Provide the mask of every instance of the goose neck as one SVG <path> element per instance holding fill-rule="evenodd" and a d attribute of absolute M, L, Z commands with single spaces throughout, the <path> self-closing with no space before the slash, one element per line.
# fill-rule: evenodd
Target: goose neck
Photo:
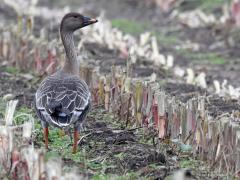
<path fill-rule="evenodd" d="M 63 70 L 69 73 L 78 74 L 79 74 L 79 64 L 77 60 L 77 54 L 76 54 L 74 42 L 73 37 L 73 32 L 65 31 L 61 30 L 60 33 L 61 33 L 61 37 L 62 41 L 66 54 L 66 60 L 64 65 Z"/>

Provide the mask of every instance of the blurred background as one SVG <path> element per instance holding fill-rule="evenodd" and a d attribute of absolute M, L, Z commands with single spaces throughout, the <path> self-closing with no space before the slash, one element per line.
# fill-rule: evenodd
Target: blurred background
<path fill-rule="evenodd" d="M 3 0 L 0 5 L 0 10 L 1 26 L 4 27 L 18 22 L 19 17 L 23 18 L 23 24 L 29 17 L 32 21 L 33 32 L 37 37 L 45 30 L 47 31 L 46 35 L 49 40 L 58 36 L 58 26 L 60 21 L 64 14 L 70 11 L 80 12 L 91 17 L 96 17 L 101 16 L 108 21 L 103 30 L 109 28 L 110 25 L 112 29 L 118 29 L 126 41 L 128 35 L 137 39 L 143 34 L 147 32 L 156 39 L 159 53 L 165 56 L 171 56 L 169 62 L 161 57 L 154 58 L 155 64 L 164 64 L 168 66 L 174 66 L 173 71 L 177 76 L 184 77 L 186 81 L 197 84 L 206 89 L 206 85 L 215 83 L 215 86 L 223 86 L 228 88 L 226 84 L 229 84 L 235 88 L 240 85 L 240 81 L 238 77 L 239 67 L 239 42 L 240 6 L 238 0 L 201 0 L 197 1 L 185 0 L 116 0 L 109 1 L 105 0 L 71 0 L 67 2 L 60 0 L 46 1 L 48 0 L 34 0 L 30 1 L 18 0 Z M 118 47 L 122 54 L 120 57 L 126 57 L 130 51 L 139 51 L 131 49 L 129 45 L 119 42 Z M 153 70 L 145 70 L 142 75 L 148 75 L 154 72 L 161 76 L 166 74 L 159 71 L 153 67 Z M 147 54 L 147 46 L 143 51 L 136 57 L 141 60 L 143 54 Z M 143 58 L 151 59 L 150 55 Z M 114 38 L 109 36 L 109 41 Z M 108 45 L 108 49 L 114 49 Z M 152 46 L 151 41 L 148 46 Z M 203 83 L 201 79 L 206 80 Z M 193 73 L 194 77 L 191 77 Z"/>
<path fill-rule="evenodd" d="M 0 174 L 0 179 L 8 174 L 11 163 L 12 143 L 17 147 L 16 153 L 24 162 L 30 151 L 33 157 L 43 158 L 57 157 L 62 160 L 62 168 L 57 161 L 35 161 L 31 158 L 29 167 L 34 162 L 36 166 L 53 167 L 57 168 L 46 168 L 46 173 L 60 178 L 61 172 L 69 172 L 73 168 L 84 177 L 96 177 L 96 179 L 108 179 L 113 175 L 113 179 L 120 175 L 129 179 L 135 179 L 140 176 L 147 178 L 162 179 L 166 177 L 178 179 L 194 178 L 191 174 L 200 179 L 225 177 L 230 174 L 234 177 L 239 177 L 239 159 L 236 154 L 239 143 L 238 126 L 231 121 L 239 122 L 240 114 L 240 80 L 239 76 L 240 68 L 240 0 L 67 0 L 0 0 L 0 124 L 4 122 L 4 117 L 10 117 L 11 125 L 14 118 L 16 128 L 28 120 L 33 122 L 35 115 L 33 104 L 33 99 L 37 88 L 44 77 L 56 71 L 65 59 L 65 53 L 59 35 L 59 25 L 62 18 L 66 13 L 74 11 L 98 19 L 98 23 L 76 32 L 74 37 L 78 58 L 81 63 L 81 75 L 87 82 L 91 88 L 95 105 L 90 114 L 87 125 L 91 133 L 85 132 L 81 145 L 81 149 L 78 154 L 72 155 L 69 149 L 70 137 L 59 138 L 57 130 L 52 130 L 52 151 L 46 153 L 46 157 L 36 149 L 44 147 L 40 123 L 30 124 L 30 132 L 26 135 L 29 141 L 16 138 L 17 142 L 7 141 L 9 146 L 8 154 L 3 151 L 5 147 L 0 146 L 0 168 L 7 158 L 7 162 Z M 153 106 L 157 109 L 156 100 L 163 115 L 158 117 L 168 125 L 155 126 Z M 201 132 L 196 131 L 195 126 L 200 114 L 204 116 L 205 121 L 201 119 Z M 147 93 L 153 95 L 157 88 L 160 99 L 145 98 Z M 4 131 L 0 131 L 0 137 L 10 137 L 8 129 L 4 126 Z M 108 95 L 115 88 L 119 88 L 119 98 Z M 22 151 L 22 147 L 29 144 L 34 145 L 26 151 Z M 186 168 L 193 171 L 179 170 L 176 176 L 172 176 L 175 171 Z M 217 124 L 223 117 L 223 127 Z M 226 143 L 227 151 L 219 145 Z M 66 173 L 66 177 L 80 177 Z M 5 112 L 5 104 L 10 110 Z M 150 117 L 144 115 L 149 110 Z M 167 124 L 167 118 L 171 119 L 171 123 Z M 163 142 L 157 141 L 163 137 L 165 138 Z M 32 173 L 31 177 L 40 177 Z M 201 158 L 195 156 L 200 152 Z M 26 171 L 21 166 L 19 170 Z M 138 97 L 132 98 L 133 93 Z M 143 125 L 149 127 L 144 130 Z M 231 132 L 235 135 L 223 133 Z M 199 149 L 194 147 L 198 143 Z M 109 114 L 108 110 L 115 115 Z M 168 132 L 172 133 L 170 138 Z"/>

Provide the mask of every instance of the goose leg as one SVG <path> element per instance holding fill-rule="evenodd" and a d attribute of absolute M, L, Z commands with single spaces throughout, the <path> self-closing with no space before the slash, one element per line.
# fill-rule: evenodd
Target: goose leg
<path fill-rule="evenodd" d="M 48 138 L 49 134 L 48 123 L 44 121 L 42 121 L 41 124 L 43 128 L 44 138 L 45 144 L 45 148 L 48 149 Z"/>
<path fill-rule="evenodd" d="M 74 128 L 74 133 L 73 138 L 74 142 L 73 143 L 73 153 L 76 153 L 77 151 L 77 147 L 78 143 L 77 143 L 79 139 L 79 132 L 78 128 Z"/>
<path fill-rule="evenodd" d="M 44 136 L 45 144 L 45 148 L 48 149 L 48 138 L 49 132 L 48 127 L 44 127 Z"/>
<path fill-rule="evenodd" d="M 73 149 L 73 153 L 76 153 L 78 144 L 78 141 L 80 137 L 80 134 L 79 133 L 81 128 L 83 128 L 83 124 L 82 124 L 85 118 L 86 118 L 87 112 L 88 112 L 90 108 L 90 104 L 89 104 L 83 113 L 79 118 L 78 116 L 79 121 L 77 121 L 74 125 L 74 138 Z"/>

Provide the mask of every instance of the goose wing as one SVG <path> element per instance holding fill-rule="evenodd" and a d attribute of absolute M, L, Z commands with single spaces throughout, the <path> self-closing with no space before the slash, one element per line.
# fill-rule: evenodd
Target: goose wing
<path fill-rule="evenodd" d="M 50 76 L 44 80 L 41 84 L 39 88 L 36 93 L 36 108 L 40 117 L 39 118 L 43 121 L 47 122 L 59 127 L 64 127 L 74 123 L 77 121 L 83 121 L 86 113 L 90 106 L 90 92 L 86 83 L 80 79 L 76 76 L 70 76 L 62 79 L 57 76 Z"/>

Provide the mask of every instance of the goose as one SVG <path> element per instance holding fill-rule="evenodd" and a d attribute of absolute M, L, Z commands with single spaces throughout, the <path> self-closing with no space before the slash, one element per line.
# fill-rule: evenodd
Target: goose
<path fill-rule="evenodd" d="M 62 68 L 53 74 L 45 78 L 41 83 L 35 94 L 35 107 L 37 116 L 40 120 L 43 129 L 45 144 L 45 148 L 48 149 L 48 145 L 49 125 L 64 129 L 74 128 L 73 139 L 73 153 L 76 153 L 77 149 L 77 143 L 79 136 L 79 132 L 89 110 L 91 106 L 91 95 L 88 87 L 84 80 L 80 79 L 79 72 L 79 64 L 75 50 L 73 35 L 74 32 L 79 29 L 97 22 L 97 20 L 86 17 L 76 12 L 72 12 L 65 15 L 62 19 L 60 26 L 60 34 L 61 38 L 66 54 L 65 62 Z"/>

